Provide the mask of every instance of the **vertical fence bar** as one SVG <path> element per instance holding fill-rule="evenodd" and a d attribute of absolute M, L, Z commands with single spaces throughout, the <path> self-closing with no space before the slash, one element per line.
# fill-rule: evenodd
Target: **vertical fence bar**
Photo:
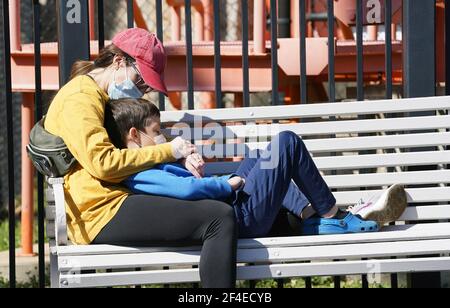
<path fill-rule="evenodd" d="M 156 0 L 156 12 L 157 30 L 157 35 L 161 42 L 164 42 L 164 36 L 163 29 L 164 31 L 163 24 L 163 15 L 162 0 Z"/>
<path fill-rule="evenodd" d="M 163 30 L 164 32 L 163 23 L 163 15 L 162 0 L 156 0 L 156 14 L 157 34 L 158 38 L 163 42 L 164 42 L 164 35 Z M 160 93 L 159 94 L 159 107 L 161 111 L 165 111 L 165 98 L 164 94 Z"/>
<path fill-rule="evenodd" d="M 291 36 L 291 1 L 277 1 L 277 8 L 278 16 L 277 14 L 278 33 L 278 37 L 281 38 L 290 38 Z"/>
<path fill-rule="evenodd" d="M 357 56 L 357 101 L 364 101 L 364 70 L 363 47 L 363 17 L 362 0 L 357 0 L 356 11 L 356 34 Z M 362 275 L 362 288 L 369 288 L 368 282 L 367 275 Z"/>
<path fill-rule="evenodd" d="M 256 287 L 257 281 L 253 280 L 250 280 L 249 283 L 249 288 L 251 289 L 255 289 Z M 254 266 L 256 264 L 252 263 L 247 264 L 250 266 Z"/>
<path fill-rule="evenodd" d="M 446 83 L 445 90 L 445 95 L 450 95 L 450 0 L 445 0 L 445 85 Z M 450 145 L 446 147 L 446 150 L 450 150 Z M 450 169 L 450 165 L 447 165 L 446 169 Z M 446 110 L 446 114 L 449 115 L 449 110 Z"/>
<path fill-rule="evenodd" d="M 291 38 L 291 1 L 276 1 L 277 5 L 277 9 L 276 10 L 277 14 L 276 18 L 277 22 L 277 38 Z M 278 288 L 284 288 L 284 279 L 278 279 L 276 280 Z M 286 102 L 283 96 L 282 100 L 278 99 L 279 104 L 285 104 Z M 278 74 L 277 77 L 278 79 Z"/>
<path fill-rule="evenodd" d="M 242 51 L 243 83 L 243 107 L 250 107 L 250 89 L 249 66 L 249 5 L 248 0 L 242 0 L 241 2 L 242 20 L 241 18 L 242 26 Z M 254 289 L 256 285 L 256 281 L 249 281 L 249 288 Z M 245 142 L 249 142 L 249 138 L 245 138 Z"/>
<path fill-rule="evenodd" d="M 392 0 L 386 0 L 385 3 L 385 60 L 386 82 L 386 99 L 393 99 L 393 91 L 392 68 L 392 31 L 391 27 L 392 23 Z M 391 288 L 398 289 L 398 274 L 391 274 Z M 393 260 L 397 257 L 392 257 Z M 395 225 L 395 223 L 392 224 Z"/>
<path fill-rule="evenodd" d="M 300 0 L 299 6 L 299 10 L 300 42 L 300 92 L 301 104 L 307 104 L 308 102 L 307 76 L 307 69 L 306 64 L 307 66 L 306 55 L 306 34 L 307 30 L 306 21 L 306 0 Z"/>
<path fill-rule="evenodd" d="M 308 104 L 308 78 L 306 74 L 306 0 L 300 0 L 299 8 L 300 12 L 299 11 L 300 35 L 300 104 Z M 311 277 L 305 277 L 305 288 L 310 289 L 312 288 L 312 281 Z"/>
<path fill-rule="evenodd" d="M 277 1 L 277 7 L 276 11 L 277 13 L 276 17 L 278 29 L 277 27 L 277 41 L 278 41 L 278 37 L 283 38 L 289 38 L 291 35 L 291 16 L 290 18 L 291 12 L 291 1 Z M 275 280 L 278 289 L 284 289 L 284 279 L 280 278 Z M 284 104 L 286 100 L 282 99 L 284 100 L 279 103 Z M 278 61 L 277 63 L 278 66 Z M 277 59 L 278 60 L 278 56 Z"/>
<path fill-rule="evenodd" d="M 56 1 L 57 7 L 58 29 L 58 48 L 60 73 L 59 75 L 61 88 L 69 79 L 73 63 L 78 60 L 89 60 L 90 58 L 89 29 L 88 2 L 87 0 L 80 0 L 80 14 L 74 21 L 69 13 L 72 7 L 66 7 L 67 0 Z"/>
<path fill-rule="evenodd" d="M 104 1 L 102 0 L 97 0 L 97 13 L 98 33 L 98 37 L 99 51 L 104 48 L 105 44 L 105 39 L 104 20 Z"/>
<path fill-rule="evenodd" d="M 243 58 L 242 62 L 243 70 L 243 107 L 250 107 L 250 97 L 249 74 L 249 13 L 248 0 L 242 0 L 242 52 Z"/>
<path fill-rule="evenodd" d="M 392 34 L 391 30 L 392 20 L 392 0 L 386 0 L 385 5 L 385 50 L 386 58 L 385 56 L 386 66 L 386 99 L 392 99 L 393 92 L 392 63 Z"/>
<path fill-rule="evenodd" d="M 217 108 L 223 108 L 222 93 L 222 89 L 221 66 L 221 49 L 220 42 L 221 38 L 220 29 L 220 0 L 214 0 L 213 4 L 214 16 L 214 54 L 215 76 L 215 88 L 216 104 Z"/>
<path fill-rule="evenodd" d="M 277 0 L 270 0 L 270 15 L 271 37 L 271 54 L 272 76 L 272 105 L 279 105 L 279 98 L 278 87 L 279 83 L 278 78 L 278 36 L 277 13 Z"/>
<path fill-rule="evenodd" d="M 362 0 L 357 0 L 356 17 L 357 17 L 356 32 L 357 54 L 357 101 L 364 101 L 364 70 L 363 47 L 363 19 Z"/>
<path fill-rule="evenodd" d="M 334 40 L 335 36 L 334 35 L 335 29 L 334 20 L 335 22 L 334 13 L 334 0 L 328 0 L 328 47 L 329 69 L 329 98 L 330 102 L 335 102 L 336 98 L 335 89 L 335 57 Z"/>
<path fill-rule="evenodd" d="M 194 107 L 194 87 L 193 64 L 193 55 L 192 32 L 192 17 L 191 0 L 185 0 L 185 26 L 186 30 L 185 34 L 186 36 L 187 60 L 187 70 L 188 92 L 188 109 L 193 111 Z"/>
<path fill-rule="evenodd" d="M 435 36 L 436 18 L 435 14 L 436 6 L 435 1 L 403 1 L 403 68 L 404 94 L 405 98 L 425 97 L 436 96 L 436 40 Z M 441 288 L 441 277 L 440 273 L 415 273 L 410 275 L 409 286 L 413 288 Z M 435 113 L 422 112 L 413 114 L 422 116 L 427 115 L 435 115 Z M 408 170 L 414 170 L 414 167 L 409 167 Z"/>
<path fill-rule="evenodd" d="M 305 280 L 305 288 L 307 289 L 311 289 L 312 287 L 312 278 L 310 277 L 306 277 Z"/>
<path fill-rule="evenodd" d="M 34 24 L 33 28 L 34 36 L 34 45 L 35 77 L 35 123 L 41 120 L 43 115 L 42 106 L 42 91 L 41 68 L 41 41 L 40 34 L 41 36 L 40 19 L 41 9 L 39 0 L 33 0 L 33 20 Z M 39 281 L 39 288 L 45 288 L 45 242 L 45 226 L 44 219 L 45 221 L 44 196 L 44 176 L 37 172 L 37 191 L 38 213 L 38 259 Z"/>
<path fill-rule="evenodd" d="M 405 97 L 411 98 L 416 97 L 435 96 L 435 5 L 434 1 L 403 1 L 403 32 L 404 86 Z"/>
<path fill-rule="evenodd" d="M 288 34 L 290 25 L 285 25 L 285 13 L 289 12 L 289 7 L 286 6 L 286 3 L 281 4 L 276 0 L 270 0 L 270 15 L 271 37 L 271 55 L 272 77 L 272 105 L 277 105 L 281 104 L 279 98 L 279 94 L 278 90 L 279 86 L 278 73 L 278 22 L 280 21 L 283 23 L 280 27 L 284 36 Z M 278 288 L 284 288 L 284 281 L 281 279 L 277 279 L 276 282 Z M 280 15 L 283 17 L 281 21 L 278 17 L 279 8 L 280 10 Z"/>
<path fill-rule="evenodd" d="M 13 139 L 13 126 L 12 103 L 11 63 L 10 36 L 9 0 L 3 0 L 3 29 L 4 51 L 4 62 L 5 90 L 4 88 L 5 94 L 6 126 L 7 126 L 5 139 L 7 140 L 7 163 L 8 167 L 7 171 L 8 177 L 8 206 L 9 252 L 9 284 L 10 288 L 16 288 L 16 271 L 15 248 L 15 196 L 14 173 L 13 148 L 14 144 Z"/>
<path fill-rule="evenodd" d="M 198 283 L 193 283 L 192 286 L 192 288 L 196 289 L 200 288 L 200 284 Z M 192 267 L 193 269 L 197 269 L 200 267 L 197 265 L 193 265 Z"/>
<path fill-rule="evenodd" d="M 369 284 L 368 277 L 367 275 L 362 275 L 362 288 L 365 289 L 369 288 Z M 368 259 L 363 259 L 363 261 L 365 261 Z"/>
<path fill-rule="evenodd" d="M 445 0 L 445 76 L 446 84 L 445 91 L 446 95 L 450 95 L 450 0 Z"/>
<path fill-rule="evenodd" d="M 127 27 L 130 28 L 134 28 L 134 1 L 132 0 L 127 0 Z"/>
<path fill-rule="evenodd" d="M 445 95 L 450 95 L 450 0 L 445 0 L 445 61 Z M 446 150 L 450 150 L 450 145 L 446 146 Z M 445 113 L 447 115 L 449 115 L 449 110 L 447 109 Z M 450 165 L 446 165 L 446 169 L 450 169 Z M 450 132 L 450 128 L 445 131 Z"/>
<path fill-rule="evenodd" d="M 327 12 L 328 34 L 328 59 L 329 63 L 328 76 L 329 102 L 332 103 L 336 101 L 335 78 L 335 50 L 334 46 L 335 36 L 335 28 L 334 5 L 334 0 L 328 0 L 327 7 Z M 341 288 L 341 276 L 336 276 L 333 278 L 334 282 L 334 288 L 339 289 Z M 330 153 L 331 156 L 336 156 L 336 153 Z M 333 169 L 332 175 L 336 175 L 336 173 Z M 331 120 L 336 120 L 336 118 L 332 116 Z M 331 138 L 336 138 L 336 135 L 332 135 Z"/>

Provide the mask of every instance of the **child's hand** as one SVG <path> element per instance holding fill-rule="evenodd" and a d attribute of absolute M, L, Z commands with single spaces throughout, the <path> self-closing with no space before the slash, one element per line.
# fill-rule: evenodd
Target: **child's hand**
<path fill-rule="evenodd" d="M 203 159 L 200 154 L 196 153 L 193 153 L 186 158 L 181 161 L 182 165 L 189 171 L 197 178 L 203 178 L 204 174 L 204 171 L 205 163 Z"/>
<path fill-rule="evenodd" d="M 231 186 L 233 191 L 237 191 L 239 189 L 244 185 L 245 185 L 245 179 L 244 179 L 240 177 L 233 177 L 228 180 L 228 182 Z"/>

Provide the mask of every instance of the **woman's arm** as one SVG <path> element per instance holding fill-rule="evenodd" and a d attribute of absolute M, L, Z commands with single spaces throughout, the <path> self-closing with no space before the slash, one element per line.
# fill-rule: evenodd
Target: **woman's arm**
<path fill-rule="evenodd" d="M 160 163 L 175 161 L 172 151 L 172 144 L 166 144 L 134 150 L 119 150 L 113 146 L 104 127 L 104 105 L 91 95 L 83 93 L 75 93 L 64 101 L 64 107 L 61 112 L 60 129 L 59 135 L 65 142 L 71 152 L 80 164 L 84 168 L 93 176 L 101 180 L 115 183 L 119 183 L 131 175 Z"/>
<path fill-rule="evenodd" d="M 209 199 L 222 200 L 228 198 L 231 194 L 233 190 L 228 181 L 231 176 L 217 177 L 210 177 L 198 179 L 193 176 L 187 177 L 179 176 L 160 169 L 151 169 L 136 174 L 124 181 L 124 184 L 135 193 L 156 195 L 192 201 L 197 200 Z"/>

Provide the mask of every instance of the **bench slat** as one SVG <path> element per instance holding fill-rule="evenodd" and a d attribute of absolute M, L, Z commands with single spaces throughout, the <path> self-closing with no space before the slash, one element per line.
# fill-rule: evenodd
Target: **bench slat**
<path fill-rule="evenodd" d="M 408 207 L 403 214 L 399 219 L 399 221 L 426 221 L 437 220 L 450 219 L 450 204 L 446 205 L 430 206 L 415 206 L 417 207 L 412 206 Z"/>
<path fill-rule="evenodd" d="M 386 154 L 362 155 L 355 155 L 332 157 L 322 157 L 314 159 L 317 165 L 320 170 L 333 170 L 352 169 L 375 168 L 385 167 L 406 166 L 433 165 L 450 163 L 450 151 L 445 151 L 433 152 L 422 152 Z"/>
<path fill-rule="evenodd" d="M 230 138 L 249 138 L 274 136 L 283 131 L 291 131 L 303 137 L 308 136 L 333 134 L 352 133 L 395 132 L 413 130 L 421 131 L 426 130 L 448 128 L 450 125 L 450 116 L 427 116 L 423 117 L 393 118 L 384 119 L 332 121 L 308 123 L 288 124 L 279 124 L 241 125 L 230 125 L 223 128 L 214 127 L 213 133 Z M 210 138 L 212 134 L 209 130 L 197 128 L 192 129 L 184 128 L 181 130 L 168 128 L 163 131 L 169 136 L 176 137 L 184 133 L 189 134 L 188 139 L 201 140 Z"/>
<path fill-rule="evenodd" d="M 450 97 L 436 97 L 432 98 L 417 98 L 396 100 L 394 103 L 392 100 L 372 101 L 362 102 L 317 104 L 262 107 L 203 110 L 177 111 L 171 111 L 163 112 L 161 116 L 162 123 L 175 122 L 193 123 L 196 117 L 204 117 L 203 121 L 227 121 L 264 120 L 303 118 L 330 116 L 355 115 L 362 115 L 382 113 L 391 113 L 425 111 L 446 110 L 450 109 Z"/>
<path fill-rule="evenodd" d="M 324 157 L 314 158 L 315 163 L 320 170 L 344 170 L 348 169 L 352 170 L 356 169 L 388 167 L 405 166 L 434 165 L 450 163 L 450 151 L 439 151 L 433 152 L 421 152 L 403 153 L 385 154 L 363 155 L 355 155 L 331 157 Z M 241 162 L 214 162 L 212 163 L 207 163 L 205 169 L 207 175 L 224 174 L 229 174 L 234 173 L 238 168 Z"/>
<path fill-rule="evenodd" d="M 276 238 L 249 240 L 239 240 L 239 248 L 254 247 L 254 243 L 260 242 L 265 246 L 298 245 L 321 244 L 337 244 L 348 241 L 374 241 L 416 239 L 423 239 L 442 236 L 446 238 L 446 234 L 450 233 L 450 224 L 443 223 L 433 224 L 423 224 L 400 226 L 389 226 L 384 228 L 382 233 L 366 234 L 323 236 L 318 237 L 284 238 Z M 437 206 L 409 206 L 404 213 L 399 219 L 399 221 L 421 221 L 440 220 L 445 218 L 450 219 L 450 205 L 441 205 Z M 148 252 L 154 248 L 139 248 L 103 245 L 87 245 L 85 246 L 64 246 L 58 247 L 60 255 L 72 255 L 77 254 L 84 255 L 93 254 L 126 253 L 144 251 Z M 47 230 L 52 234 L 46 234 L 50 238 L 54 238 L 54 222 L 51 221 L 47 223 Z"/>
<path fill-rule="evenodd" d="M 428 134 L 411 134 L 405 135 L 385 136 L 363 137 L 338 138 L 334 139 L 310 140 L 306 140 L 305 143 L 311 152 L 346 151 L 358 150 L 375 149 L 402 148 L 415 148 L 431 146 L 447 145 L 450 144 L 450 133 L 432 133 Z"/>
<path fill-rule="evenodd" d="M 302 247 L 324 245 L 335 245 L 351 243 L 367 243 L 433 239 L 450 239 L 450 223 L 438 223 L 434 224 L 423 224 L 409 225 L 389 226 L 384 228 L 381 232 L 373 233 L 350 234 L 340 235 L 314 236 L 285 237 L 250 239 L 242 239 L 238 241 L 238 249 L 250 249 L 266 247 L 276 248 L 277 247 Z M 199 250 L 199 247 L 179 247 L 169 248 L 165 247 L 153 248 L 148 247 L 144 248 L 128 247 L 109 245 L 86 245 L 82 246 L 72 246 L 58 247 L 58 254 L 61 256 L 87 255 L 128 254 L 146 253 L 168 251 L 182 251 Z"/>
<path fill-rule="evenodd" d="M 340 152 L 343 151 L 357 151 L 373 149 L 416 148 L 446 145 L 450 145 L 450 133 L 431 133 L 427 134 L 415 134 L 388 136 L 358 137 L 321 139 L 317 140 L 304 140 L 305 144 L 310 152 L 315 153 Z M 231 158 L 239 156 L 243 157 L 247 157 L 251 151 L 258 150 L 265 150 L 270 142 L 229 143 L 225 144 L 216 142 L 214 145 L 198 145 L 198 151 L 208 157 L 212 156 L 213 153 L 215 158 Z"/>
<path fill-rule="evenodd" d="M 450 239 L 442 239 L 438 240 L 406 241 L 375 243 L 367 243 L 302 247 L 284 247 L 270 248 L 238 249 L 237 263 L 281 262 L 319 260 L 375 258 L 381 258 L 393 256 L 418 256 L 438 254 L 445 254 L 450 252 Z M 195 265 L 199 263 L 200 257 L 200 251 L 188 251 L 184 252 L 162 252 L 150 253 L 101 255 L 89 256 L 59 257 L 59 271 L 99 269 L 142 268 L 153 266 L 178 266 Z"/>
<path fill-rule="evenodd" d="M 330 188 L 344 188 L 359 187 L 382 186 L 397 184 L 411 185 L 424 184 L 433 184 L 450 183 L 450 170 L 440 170 L 436 171 L 428 171 L 406 172 L 384 173 L 365 174 L 345 175 L 323 176 L 326 182 Z"/>
<path fill-rule="evenodd" d="M 45 208 L 45 219 L 48 221 L 54 221 L 56 216 L 56 209 L 55 205 L 47 205 Z"/>
<path fill-rule="evenodd" d="M 408 196 L 408 202 L 411 203 L 441 202 L 450 202 L 450 187 L 440 187 L 438 188 L 419 188 L 415 189 L 411 188 L 406 189 Z M 337 192 L 333 193 L 337 201 L 338 205 L 350 205 L 355 204 L 358 200 L 362 199 L 367 200 L 375 195 L 381 194 L 383 190 L 371 190 L 367 191 L 359 191 Z M 443 216 L 442 219 L 450 219 L 450 206 L 448 215 Z"/>
<path fill-rule="evenodd" d="M 325 262 L 301 264 L 280 264 L 249 266 L 238 266 L 237 271 L 237 280 L 255 280 L 273 278 L 308 277 L 321 276 L 333 276 L 367 274 L 407 273 L 418 272 L 434 272 L 450 269 L 450 257 L 443 257 L 441 258 L 426 258 L 383 260 L 353 261 Z M 163 270 L 122 272 L 75 275 L 61 274 L 61 281 L 67 281 L 68 285 L 61 287 L 80 288 L 86 288 L 100 286 L 117 286 L 155 284 L 191 283 L 200 281 L 199 269 L 174 269 L 172 270 Z"/>

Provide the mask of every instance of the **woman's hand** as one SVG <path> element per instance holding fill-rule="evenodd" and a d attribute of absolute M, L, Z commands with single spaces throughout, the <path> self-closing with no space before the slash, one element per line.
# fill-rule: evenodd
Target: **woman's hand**
<path fill-rule="evenodd" d="M 181 164 L 197 178 L 203 178 L 204 176 L 204 171 L 205 163 L 203 159 L 200 154 L 196 153 L 190 155 L 186 158 L 181 161 Z"/>
<path fill-rule="evenodd" d="M 180 137 L 178 137 L 173 140 L 170 143 L 172 147 L 173 156 L 178 160 L 183 158 L 187 158 L 190 155 L 197 152 L 197 148 L 191 142 L 184 139 Z"/>
<path fill-rule="evenodd" d="M 244 185 L 245 185 L 245 179 L 242 178 L 237 176 L 238 177 L 233 177 L 228 180 L 228 182 L 231 186 L 233 191 L 237 191 L 239 189 Z"/>

